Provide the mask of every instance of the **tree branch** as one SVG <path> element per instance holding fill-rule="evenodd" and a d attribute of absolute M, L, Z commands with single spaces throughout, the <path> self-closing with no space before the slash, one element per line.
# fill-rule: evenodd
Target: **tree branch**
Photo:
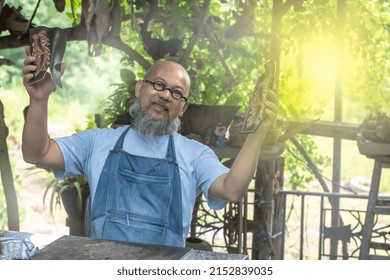
<path fill-rule="evenodd" d="M 103 38 L 103 44 L 105 44 L 112 47 L 122 51 L 128 55 L 132 59 L 139 63 L 145 70 L 150 69 L 151 65 L 145 58 L 132 48 L 125 44 L 118 35 L 110 32 L 106 38 Z M 87 33 L 85 28 L 79 25 L 74 27 L 67 29 L 68 33 L 68 41 L 76 41 L 87 40 Z"/>
<path fill-rule="evenodd" d="M 1 14 L 3 6 L 4 6 L 4 1 L 6 0 L 0 0 L 0 14 Z"/>
<path fill-rule="evenodd" d="M 42 0 L 38 0 L 37 4 L 33 13 L 29 21 L 29 26 L 30 26 L 35 16 L 41 1 Z"/>
<path fill-rule="evenodd" d="M 197 28 L 196 32 L 194 32 L 182 56 L 179 60 L 179 64 L 184 65 L 186 65 L 185 64 L 201 33 L 202 28 L 206 21 L 208 17 L 208 9 L 210 4 L 210 0 L 206 0 L 204 3 L 203 8 L 203 12 L 200 18 L 198 27 Z"/>
<path fill-rule="evenodd" d="M 151 64 L 145 58 L 132 48 L 127 45 L 122 41 L 120 37 L 115 34 L 109 34 L 102 42 L 107 45 L 122 51 L 128 55 L 130 59 L 134 60 L 140 64 L 146 70 L 150 68 Z M 18 38 L 12 35 L 0 37 L 0 50 L 13 48 L 17 48 L 22 47 L 29 44 L 29 35 L 27 31 L 22 37 Z M 73 27 L 64 29 L 68 33 L 67 41 L 87 41 L 87 33 L 84 27 L 79 25 Z"/>
<path fill-rule="evenodd" d="M 124 52 L 132 59 L 136 61 L 146 70 L 150 68 L 151 67 L 151 63 L 146 60 L 145 58 L 132 48 L 130 47 L 122 41 L 120 37 L 117 37 L 109 35 L 103 41 L 104 44 L 108 45 Z"/>
<path fill-rule="evenodd" d="M 216 54 L 219 60 L 220 60 L 223 67 L 227 76 L 228 76 L 231 82 L 229 84 L 226 88 L 225 90 L 230 91 L 237 83 L 237 79 L 234 74 L 222 53 L 221 49 L 216 50 Z M 210 40 L 216 41 L 216 37 L 215 39 L 214 36 L 207 31 L 206 33 Z"/>
<path fill-rule="evenodd" d="M 294 145 L 301 154 L 308 164 L 310 168 L 313 172 L 315 176 L 319 182 L 325 192 L 330 192 L 330 191 L 326 183 L 322 177 L 317 166 L 312 160 L 304 148 L 295 137 L 288 138 Z"/>
<path fill-rule="evenodd" d="M 17 48 L 22 47 L 29 44 L 29 35 L 26 31 L 20 38 L 17 38 L 13 35 L 4 36 L 0 37 L 0 50 Z"/>
<path fill-rule="evenodd" d="M 114 6 L 111 14 L 111 18 L 112 22 L 111 25 L 112 27 L 110 32 L 116 35 L 116 36 L 120 36 L 121 24 L 122 19 L 121 18 L 121 12 L 120 1 L 118 0 L 113 0 L 114 2 Z"/>

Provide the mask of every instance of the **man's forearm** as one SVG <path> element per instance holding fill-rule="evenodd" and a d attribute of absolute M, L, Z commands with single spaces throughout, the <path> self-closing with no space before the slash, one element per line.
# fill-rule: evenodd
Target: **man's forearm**
<path fill-rule="evenodd" d="M 25 161 L 31 163 L 38 164 L 44 156 L 48 150 L 49 146 L 49 141 L 47 124 L 48 112 L 48 99 L 37 101 L 31 101 L 27 114 L 24 126 L 22 138 L 22 148 L 23 156 Z"/>
<path fill-rule="evenodd" d="M 211 188 L 211 192 L 214 196 L 238 203 L 246 193 L 249 185 L 254 175 L 258 163 L 261 147 L 264 141 L 265 133 L 261 132 L 248 135 L 248 136 L 243 146 L 234 161 L 229 172 L 216 180 Z"/>

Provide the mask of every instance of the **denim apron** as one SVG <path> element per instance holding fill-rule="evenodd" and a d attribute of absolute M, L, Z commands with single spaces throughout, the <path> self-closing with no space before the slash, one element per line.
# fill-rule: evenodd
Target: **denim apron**
<path fill-rule="evenodd" d="M 183 247 L 184 245 L 183 235 L 181 185 L 178 166 L 176 158 L 173 138 L 170 134 L 166 159 L 144 157 L 130 154 L 123 150 L 124 139 L 130 127 L 128 127 L 120 137 L 106 159 L 97 187 L 92 208 L 90 234 L 92 238 L 115 240 Z"/>

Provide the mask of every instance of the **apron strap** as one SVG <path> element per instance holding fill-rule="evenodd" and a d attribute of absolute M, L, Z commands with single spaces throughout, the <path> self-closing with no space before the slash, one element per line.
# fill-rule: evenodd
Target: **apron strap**
<path fill-rule="evenodd" d="M 169 159 L 173 159 L 174 162 L 176 162 L 176 157 L 174 141 L 172 132 L 169 136 L 169 140 L 168 144 L 167 151 L 165 158 Z M 123 149 L 123 145 L 125 137 L 131 126 L 128 126 L 127 128 L 121 135 L 114 146 L 113 151 L 116 152 L 122 149 Z"/>
<path fill-rule="evenodd" d="M 122 149 L 123 147 L 124 139 L 126 135 L 130 128 L 130 126 L 127 127 L 127 128 L 121 135 L 117 141 L 113 149 L 114 150 L 116 151 Z"/>
<path fill-rule="evenodd" d="M 167 159 L 172 159 L 176 162 L 177 161 L 176 158 L 175 147 L 174 142 L 173 135 L 172 132 L 169 136 L 169 140 L 168 145 L 166 156 Z"/>

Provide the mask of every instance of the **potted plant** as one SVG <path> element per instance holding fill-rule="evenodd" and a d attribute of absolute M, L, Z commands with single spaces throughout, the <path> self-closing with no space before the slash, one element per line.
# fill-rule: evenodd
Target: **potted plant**
<path fill-rule="evenodd" d="M 359 126 L 359 132 L 357 135 L 357 140 L 358 146 L 360 153 L 365 155 L 371 158 L 374 157 L 390 157 L 390 117 L 383 112 L 378 112 L 376 113 L 372 113 L 367 116 Z"/>
<path fill-rule="evenodd" d="M 52 179 L 47 185 L 43 196 L 44 208 L 48 205 L 49 213 L 53 214 L 56 208 L 63 206 L 68 216 L 66 220 L 66 224 L 70 229 L 68 234 L 73 235 L 84 236 L 84 216 L 86 208 L 86 201 L 90 193 L 88 181 L 84 175 L 79 175 L 61 180 Z"/>
<path fill-rule="evenodd" d="M 359 129 L 365 139 L 375 142 L 380 143 L 390 143 L 390 117 L 383 112 L 378 112 L 376 113 L 372 113 L 367 116 L 359 127 Z"/>

